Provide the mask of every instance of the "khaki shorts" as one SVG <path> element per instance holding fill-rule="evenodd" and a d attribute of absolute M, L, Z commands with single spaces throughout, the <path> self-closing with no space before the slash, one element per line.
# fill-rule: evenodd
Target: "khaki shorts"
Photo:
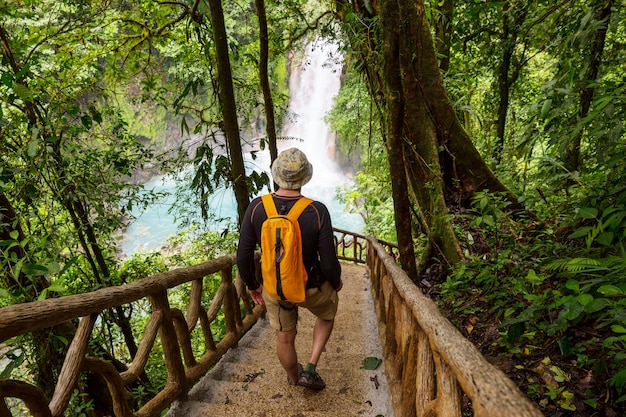
<path fill-rule="evenodd" d="M 323 282 L 321 289 L 315 288 L 306 289 L 306 299 L 304 302 L 295 304 L 274 299 L 263 290 L 263 295 L 270 324 L 273 329 L 284 332 L 293 330 L 297 328 L 298 312 L 298 307 L 304 307 L 317 317 L 326 320 L 331 320 L 335 317 L 338 306 L 338 295 L 335 289 L 331 286 L 329 282 Z"/>

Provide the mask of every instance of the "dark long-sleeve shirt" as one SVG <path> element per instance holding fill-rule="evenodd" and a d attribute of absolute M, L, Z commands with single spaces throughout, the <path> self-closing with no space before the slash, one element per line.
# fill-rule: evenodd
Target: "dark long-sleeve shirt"
<path fill-rule="evenodd" d="M 319 287 L 324 281 L 328 281 L 336 290 L 339 286 L 340 282 L 341 267 L 337 257 L 334 242 L 331 219 L 327 207 L 319 201 L 313 201 L 298 218 L 302 239 L 303 260 L 307 271 L 310 271 L 307 283 L 307 288 Z M 241 225 L 239 242 L 237 250 L 237 263 L 240 274 L 248 289 L 253 290 L 257 289 L 260 285 L 255 276 L 254 253 L 261 240 L 261 227 L 267 216 L 260 197 L 256 197 L 249 205 Z M 279 214 L 286 214 L 300 197 L 280 197 L 273 195 L 274 201 Z"/>

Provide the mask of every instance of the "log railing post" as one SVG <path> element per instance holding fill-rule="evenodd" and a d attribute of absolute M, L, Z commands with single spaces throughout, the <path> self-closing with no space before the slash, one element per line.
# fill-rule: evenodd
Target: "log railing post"
<path fill-rule="evenodd" d="M 197 323 L 199 317 L 203 291 L 203 285 L 204 277 L 192 281 L 191 289 L 189 299 L 189 303 L 187 307 L 187 312 L 186 319 L 188 330 L 191 332 L 195 327 Z"/>
<path fill-rule="evenodd" d="M 49 406 L 51 413 L 54 417 L 62 416 L 70 400 L 74 387 L 78 380 L 83 362 L 88 348 L 88 342 L 98 314 L 94 314 L 82 318 L 79 323 L 78 328 L 67 352 L 52 399 Z"/>
<path fill-rule="evenodd" d="M 428 336 L 418 325 L 415 331 L 417 341 L 416 345 L 417 351 L 416 366 L 419 371 L 416 376 L 416 380 L 415 407 L 417 416 L 421 416 L 430 402 L 434 400 L 435 396 L 435 388 L 436 384 L 435 377 L 435 366 Z"/>
<path fill-rule="evenodd" d="M 226 333 L 237 333 L 237 326 L 235 316 L 238 312 L 235 307 L 235 302 L 236 292 L 232 280 L 232 274 L 230 269 L 221 271 L 221 278 L 222 284 L 225 288 L 223 305 L 225 320 L 225 325 Z M 239 307 L 237 303 L 237 309 Z"/>
<path fill-rule="evenodd" d="M 163 317 L 161 325 L 160 334 L 161 341 L 166 367 L 168 371 L 168 383 L 176 388 L 177 391 L 183 392 L 187 390 L 186 383 L 185 372 L 181 356 L 179 343 L 173 322 L 173 317 L 167 296 L 167 289 L 162 290 L 151 297 L 153 311 L 157 311 L 161 312 Z"/>

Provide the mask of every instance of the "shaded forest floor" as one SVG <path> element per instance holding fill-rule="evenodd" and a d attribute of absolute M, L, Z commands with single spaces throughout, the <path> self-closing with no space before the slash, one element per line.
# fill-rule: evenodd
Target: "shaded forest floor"
<path fill-rule="evenodd" d="M 600 326 L 598 320 L 588 317 L 567 323 L 567 327 L 557 332 L 551 331 L 562 315 L 559 307 L 550 308 L 540 303 L 554 300 L 530 295 L 520 291 L 519 276 L 526 277 L 533 268 L 540 269 L 538 264 L 557 254 L 537 253 L 536 240 L 544 237 L 533 232 L 502 236 L 494 246 L 492 237 L 467 223 L 460 225 L 472 235 L 472 244 L 465 247 L 468 259 L 462 271 L 447 273 L 437 266 L 430 266 L 419 284 L 423 292 L 435 300 L 442 311 L 488 360 L 507 374 L 547 417 L 626 417 L 626 403 L 623 396 L 610 380 L 615 374 L 615 359 L 626 353 L 611 350 L 611 358 L 607 358 L 606 341 L 614 335 L 609 326 Z M 557 294 L 566 293 L 565 284 L 554 276 L 531 288 L 536 294 Z M 562 239 L 549 247 L 571 247 L 571 242 L 566 239 L 566 233 L 562 233 L 553 239 Z"/>

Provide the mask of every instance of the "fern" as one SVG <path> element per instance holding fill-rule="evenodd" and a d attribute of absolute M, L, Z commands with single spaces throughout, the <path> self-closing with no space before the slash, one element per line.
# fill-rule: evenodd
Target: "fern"
<path fill-rule="evenodd" d="M 601 260 L 590 258 L 583 258 L 579 257 L 577 258 L 566 258 L 558 259 L 548 264 L 546 268 L 553 271 L 574 273 L 583 272 L 583 271 L 588 272 L 592 271 L 605 270 L 607 267 L 601 267 Z"/>
<path fill-rule="evenodd" d="M 623 391 L 626 387 L 626 368 L 621 368 L 614 376 L 609 379 L 609 384 L 619 392 Z"/>

